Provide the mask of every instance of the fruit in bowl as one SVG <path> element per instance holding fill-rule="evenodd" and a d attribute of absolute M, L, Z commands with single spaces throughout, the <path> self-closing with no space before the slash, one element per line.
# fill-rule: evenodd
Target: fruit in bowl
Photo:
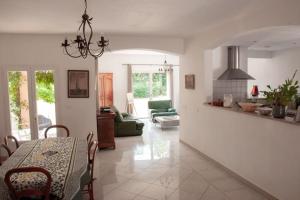
<path fill-rule="evenodd" d="M 244 112 L 255 112 L 257 108 L 258 107 L 262 105 L 257 103 L 240 102 L 239 102 L 238 104 L 242 109 Z"/>

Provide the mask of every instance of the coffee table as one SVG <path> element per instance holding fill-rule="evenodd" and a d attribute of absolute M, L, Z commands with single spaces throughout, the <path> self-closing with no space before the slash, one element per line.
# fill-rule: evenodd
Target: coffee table
<path fill-rule="evenodd" d="M 177 115 L 173 115 L 175 116 L 160 116 L 155 118 L 155 119 L 160 125 L 160 126 L 162 129 L 172 127 L 179 126 L 180 122 L 180 117 Z"/>

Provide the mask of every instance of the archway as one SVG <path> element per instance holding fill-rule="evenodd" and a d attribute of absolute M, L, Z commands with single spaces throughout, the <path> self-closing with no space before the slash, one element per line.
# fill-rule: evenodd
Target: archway
<path fill-rule="evenodd" d="M 104 54 L 99 61 L 99 73 L 110 73 L 113 77 L 113 103 L 121 112 L 126 112 L 128 107 L 127 103 L 127 93 L 132 93 L 134 97 L 135 107 L 134 114 L 141 118 L 148 117 L 147 103 L 149 99 L 172 99 L 174 107 L 179 108 L 179 56 L 174 53 L 170 53 L 165 51 L 148 49 L 123 49 L 121 50 L 115 50 Z M 104 93 L 100 91 L 99 102 L 103 97 Z M 137 78 L 146 78 L 143 82 L 142 79 L 138 82 Z"/>

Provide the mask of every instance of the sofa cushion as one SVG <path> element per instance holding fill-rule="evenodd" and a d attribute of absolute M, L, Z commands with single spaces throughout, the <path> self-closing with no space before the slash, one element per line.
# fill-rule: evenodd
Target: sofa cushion
<path fill-rule="evenodd" d="M 176 112 L 162 112 L 158 113 L 154 113 L 152 114 L 152 118 L 154 118 L 160 116 L 171 116 L 178 115 L 178 113 Z"/>
<path fill-rule="evenodd" d="M 136 120 L 136 129 L 138 130 L 142 130 L 144 126 L 144 123 L 141 121 L 140 120 Z"/>
<path fill-rule="evenodd" d="M 159 100 L 155 101 L 148 101 L 148 108 L 151 109 L 167 109 L 172 107 L 172 101 L 170 100 Z"/>
<path fill-rule="evenodd" d="M 168 112 L 168 109 L 151 109 L 151 113 L 155 113 L 164 112 Z"/>
<path fill-rule="evenodd" d="M 123 117 L 121 113 L 117 110 L 115 110 L 116 118 L 115 116 L 115 121 L 118 122 L 122 122 L 123 121 Z"/>
<path fill-rule="evenodd" d="M 171 112 L 176 112 L 176 109 L 174 108 L 170 108 L 166 111 Z"/>

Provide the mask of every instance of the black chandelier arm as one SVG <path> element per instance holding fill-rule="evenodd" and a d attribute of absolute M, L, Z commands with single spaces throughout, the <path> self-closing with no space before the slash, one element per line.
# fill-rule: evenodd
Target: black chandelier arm
<path fill-rule="evenodd" d="M 85 59 L 86 58 L 90 55 L 95 58 L 102 56 L 105 50 L 105 49 L 109 44 L 109 40 L 105 40 L 103 36 L 102 35 L 100 40 L 96 42 L 96 46 L 93 50 L 92 40 L 94 33 L 93 34 L 93 29 L 91 24 L 92 18 L 87 13 L 87 0 L 84 0 L 84 12 L 82 16 L 82 20 L 80 25 L 78 29 L 78 33 L 77 36 L 75 40 L 71 41 L 70 45 L 66 39 L 62 45 L 64 47 L 66 54 L 73 58 L 77 58 L 81 57 Z M 79 55 L 73 55 L 73 53 L 69 52 L 71 48 L 69 47 L 72 46 L 77 49 Z"/>
<path fill-rule="evenodd" d="M 102 48 L 100 52 L 97 54 L 90 54 L 94 57 L 98 57 L 102 56 L 104 52 L 104 48 Z"/>
<path fill-rule="evenodd" d="M 87 20 L 87 23 L 90 29 L 90 33 L 89 38 L 87 44 L 88 42 L 87 48 L 88 52 L 94 57 L 96 56 L 91 50 L 90 48 L 91 42 L 93 35 L 93 30 L 91 24 L 89 20 Z"/>
<path fill-rule="evenodd" d="M 73 58 L 77 58 L 81 57 L 81 55 L 75 56 L 69 53 L 68 48 L 65 46 L 64 48 L 66 53 L 68 53 L 66 54 Z"/>
<path fill-rule="evenodd" d="M 85 35 L 86 31 L 86 22 L 85 20 L 82 27 L 83 31 L 83 43 L 86 48 L 85 51 L 88 51 L 89 46 L 89 42 L 87 42 L 86 37 L 86 33 Z"/>

